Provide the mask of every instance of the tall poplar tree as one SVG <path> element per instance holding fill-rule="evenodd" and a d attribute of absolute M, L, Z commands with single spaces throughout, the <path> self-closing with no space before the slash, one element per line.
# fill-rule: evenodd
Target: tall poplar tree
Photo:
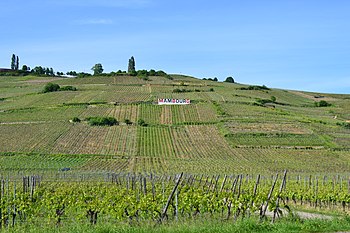
<path fill-rule="evenodd" d="M 20 69 L 19 68 L 19 58 L 20 57 L 16 56 L 15 69 L 16 70 Z"/>
<path fill-rule="evenodd" d="M 132 74 L 130 73 L 134 73 L 136 72 L 135 67 L 135 60 L 133 56 L 129 59 L 128 68 L 128 73 Z"/>
<path fill-rule="evenodd" d="M 16 58 L 15 54 L 12 55 L 11 64 L 11 69 L 14 70 L 15 70 L 16 66 Z"/>

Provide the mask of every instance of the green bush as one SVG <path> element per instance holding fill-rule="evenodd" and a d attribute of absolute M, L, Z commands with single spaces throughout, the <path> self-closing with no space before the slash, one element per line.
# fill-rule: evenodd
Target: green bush
<path fill-rule="evenodd" d="M 315 102 L 315 106 L 318 107 L 326 107 L 331 106 L 331 104 L 323 100 L 322 100 L 318 102 Z"/>
<path fill-rule="evenodd" d="M 47 83 L 44 88 L 43 93 L 53 92 L 60 91 L 75 91 L 78 89 L 75 87 L 71 86 L 67 86 L 61 87 L 57 84 L 53 83 Z"/>
<path fill-rule="evenodd" d="M 133 123 L 128 119 L 125 119 L 124 122 L 125 124 L 130 125 Z"/>
<path fill-rule="evenodd" d="M 343 127 L 347 129 L 350 129 L 350 123 L 348 122 L 340 122 L 336 123 L 337 125 Z"/>
<path fill-rule="evenodd" d="M 139 126 L 147 126 L 148 125 L 143 119 L 139 119 L 137 123 Z"/>
<path fill-rule="evenodd" d="M 74 117 L 72 120 L 72 122 L 75 122 L 78 123 L 82 121 L 77 117 Z"/>
<path fill-rule="evenodd" d="M 89 125 L 94 126 L 109 126 L 118 125 L 119 123 L 115 118 L 111 117 L 88 117 L 86 119 Z"/>
<path fill-rule="evenodd" d="M 46 93 L 51 92 L 55 92 L 60 90 L 60 86 L 57 84 L 51 83 L 47 83 L 44 88 L 43 92 Z"/>
<path fill-rule="evenodd" d="M 66 86 L 62 87 L 58 90 L 63 91 L 75 91 L 78 89 L 76 87 L 70 86 Z"/>
<path fill-rule="evenodd" d="M 264 85 L 262 86 L 255 85 L 251 86 L 245 87 L 240 88 L 240 90 L 270 90 L 269 88 Z"/>

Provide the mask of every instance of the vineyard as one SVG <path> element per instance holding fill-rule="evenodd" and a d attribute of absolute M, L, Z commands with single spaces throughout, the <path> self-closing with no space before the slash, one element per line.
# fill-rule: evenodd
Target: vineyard
<path fill-rule="evenodd" d="M 134 225 L 150 221 L 157 225 L 166 222 L 191 218 L 196 219 L 207 216 L 227 221 L 235 221 L 253 216 L 257 217 L 262 221 L 269 221 L 273 222 L 285 215 L 292 214 L 291 209 L 301 206 L 319 210 L 336 210 L 342 212 L 348 212 L 350 208 L 349 179 L 342 176 L 288 176 L 286 170 L 284 173 L 276 174 L 271 177 L 238 174 L 234 175 L 192 175 L 188 174 L 168 175 L 138 175 L 107 173 L 102 177 L 97 176 L 93 178 L 82 174 L 78 177 L 63 173 L 56 177 L 30 176 L 24 176 L 12 181 L 4 177 L 0 179 L 0 227 L 4 228 L 25 225 L 38 225 L 62 226 L 74 220 L 81 224 L 88 223 L 95 225 L 101 222 L 114 224 L 127 223 Z"/>
<path fill-rule="evenodd" d="M 71 224 L 74 220 L 93 225 L 103 222 L 133 225 L 143 223 L 159 224 L 183 219 L 212 218 L 221 221 L 234 221 L 252 216 L 270 221 L 282 213 L 287 216 L 290 209 L 310 209 L 321 211 L 348 212 L 350 201 L 348 176 L 350 169 L 350 122 L 349 95 L 343 95 L 312 93 L 274 89 L 255 89 L 243 84 L 214 82 L 180 75 L 172 75 L 172 79 L 156 76 L 145 80 L 138 77 L 124 76 L 75 78 L 35 77 L 0 77 L 0 228 L 42 223 L 52 226 Z M 69 85 L 74 86 L 76 91 L 41 92 L 47 82 L 56 83 L 63 87 Z M 190 105 L 157 105 L 158 98 L 191 99 Z M 94 118 L 114 118 L 115 124 L 108 126 L 93 126 L 88 120 Z M 318 107 L 316 103 L 322 99 L 330 103 L 328 107 Z M 289 174 L 284 178 L 285 169 Z"/>

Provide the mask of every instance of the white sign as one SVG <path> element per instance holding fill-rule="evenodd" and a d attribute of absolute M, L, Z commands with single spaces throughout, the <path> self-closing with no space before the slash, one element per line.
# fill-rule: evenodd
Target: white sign
<path fill-rule="evenodd" d="M 190 100 L 188 99 L 158 99 L 158 105 L 186 105 L 190 104 Z"/>

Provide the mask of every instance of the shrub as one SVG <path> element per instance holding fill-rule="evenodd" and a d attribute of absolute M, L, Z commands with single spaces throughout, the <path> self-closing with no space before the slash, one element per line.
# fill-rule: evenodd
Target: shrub
<path fill-rule="evenodd" d="M 89 117 L 85 119 L 88 121 L 89 125 L 94 126 L 109 126 L 118 125 L 119 123 L 115 118 L 111 117 Z"/>
<path fill-rule="evenodd" d="M 318 107 L 326 107 L 331 106 L 331 104 L 323 100 L 319 101 L 321 102 L 315 102 L 315 106 Z"/>
<path fill-rule="evenodd" d="M 137 123 L 139 126 L 147 126 L 148 125 L 143 119 L 139 119 Z"/>
<path fill-rule="evenodd" d="M 130 125 L 133 123 L 128 119 L 125 119 L 124 122 L 125 124 Z"/>
<path fill-rule="evenodd" d="M 240 88 L 240 90 L 270 90 L 269 88 L 264 85 L 262 86 L 255 85 L 251 86 L 245 87 Z"/>
<path fill-rule="evenodd" d="M 75 122 L 78 123 L 82 121 L 77 117 L 74 117 L 72 120 L 72 122 Z"/>
<path fill-rule="evenodd" d="M 58 90 L 63 91 L 75 91 L 78 89 L 76 87 L 70 86 L 66 86 L 62 87 Z"/>
<path fill-rule="evenodd" d="M 350 129 L 350 123 L 348 122 L 340 122 L 336 123 L 337 125 L 343 127 L 347 129 Z"/>
<path fill-rule="evenodd" d="M 256 103 L 257 101 L 258 105 L 263 105 L 269 103 L 273 103 L 273 101 L 269 99 L 262 99 L 258 98 L 257 100 L 256 98 Z"/>
<path fill-rule="evenodd" d="M 58 91 L 60 90 L 60 86 L 57 84 L 51 83 L 47 83 L 44 88 L 43 92 L 45 93 Z"/>

